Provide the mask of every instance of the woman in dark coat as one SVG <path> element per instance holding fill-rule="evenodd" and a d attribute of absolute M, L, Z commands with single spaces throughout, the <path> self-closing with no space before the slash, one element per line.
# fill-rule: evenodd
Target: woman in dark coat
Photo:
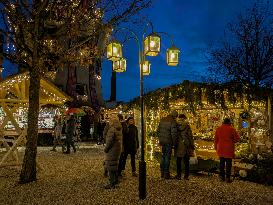
<path fill-rule="evenodd" d="M 109 128 L 106 135 L 106 143 L 104 151 L 105 151 L 105 169 L 107 170 L 109 178 L 109 182 L 111 182 L 104 188 L 109 189 L 114 188 L 115 186 L 118 182 L 117 174 L 118 166 L 118 162 L 120 157 L 122 146 L 122 141 L 121 143 L 122 137 L 122 128 L 120 123 L 118 119 L 114 117 L 109 121 Z"/>
<path fill-rule="evenodd" d="M 119 169 L 119 175 L 121 175 L 121 171 L 124 170 L 125 170 L 126 162 L 128 156 L 130 153 L 131 158 L 132 176 L 137 176 L 136 172 L 136 168 L 135 157 L 138 147 L 139 149 L 138 133 L 137 126 L 136 128 L 135 123 L 133 117 L 129 117 L 127 120 L 128 128 L 127 126 L 127 131 L 124 135 L 123 140 L 123 149 L 124 151 L 122 156 L 121 157 L 120 161 L 121 161 Z"/>
<path fill-rule="evenodd" d="M 192 132 L 189 124 L 186 119 L 186 117 L 183 113 L 178 116 L 178 123 L 177 121 L 178 127 L 178 135 L 175 147 L 175 155 L 177 158 L 177 162 L 176 160 L 177 166 L 177 174 L 175 178 L 180 180 L 182 171 L 181 166 L 182 159 L 183 159 L 185 167 L 185 172 L 184 179 L 188 180 L 189 174 L 189 160 L 191 155 L 192 155 L 194 149 L 194 142 Z"/>

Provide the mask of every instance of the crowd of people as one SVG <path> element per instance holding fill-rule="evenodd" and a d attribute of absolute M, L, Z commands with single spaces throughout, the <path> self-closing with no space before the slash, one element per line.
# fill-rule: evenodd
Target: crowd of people
<path fill-rule="evenodd" d="M 191 128 L 187 120 L 186 115 L 177 113 L 177 111 L 173 111 L 168 115 L 161 119 L 157 131 L 160 145 L 162 148 L 162 158 L 160 163 L 161 179 L 174 179 L 181 180 L 182 174 L 182 168 L 181 164 L 183 160 L 185 169 L 183 178 L 189 181 L 190 165 L 190 157 L 195 156 L 195 149 L 194 140 Z M 109 176 L 109 183 L 105 188 L 109 189 L 114 188 L 117 183 L 119 183 L 119 176 L 122 176 L 122 172 L 125 168 L 127 158 L 130 153 L 131 158 L 132 176 L 136 176 L 135 156 L 139 145 L 137 128 L 134 124 L 134 119 L 130 116 L 125 122 L 121 115 L 111 117 L 109 123 L 105 126 L 103 136 L 106 141 L 105 150 L 106 155 L 105 160 L 105 176 Z M 232 160 L 235 156 L 235 143 L 239 141 L 239 136 L 235 129 L 232 126 L 231 120 L 229 118 L 225 118 L 222 125 L 217 128 L 215 135 L 214 145 L 220 160 L 220 172 L 219 176 L 221 181 L 231 182 L 231 172 Z M 176 158 L 176 176 L 172 177 L 170 173 L 170 163 L 173 150 Z"/>
<path fill-rule="evenodd" d="M 182 171 L 181 166 L 182 159 L 184 162 L 185 170 L 184 177 L 185 181 L 189 179 L 189 163 L 190 157 L 195 155 L 194 149 L 195 150 L 194 142 L 192 132 L 189 124 L 185 115 L 183 114 L 178 115 L 177 111 L 172 111 L 169 115 L 161 119 L 158 129 L 159 138 L 159 142 L 162 148 L 162 157 L 160 165 L 161 173 L 161 177 L 165 179 L 172 179 L 171 175 L 169 170 L 172 152 L 172 149 L 174 149 L 174 154 L 176 158 L 177 174 L 174 178 L 180 180 Z M 220 180 L 225 181 L 229 183 L 231 182 L 231 174 L 232 160 L 235 156 L 235 143 L 239 141 L 240 138 L 238 134 L 231 124 L 231 120 L 229 118 L 225 118 L 222 125 L 216 129 L 215 135 L 214 146 L 220 159 Z"/>
<path fill-rule="evenodd" d="M 121 114 L 116 115 L 111 115 L 108 122 L 101 123 L 100 125 L 98 134 L 99 142 L 104 145 L 105 158 L 104 165 L 104 176 L 109 178 L 109 183 L 104 187 L 107 189 L 115 188 L 123 174 L 126 166 L 126 162 L 129 154 L 131 159 L 131 168 L 133 177 L 137 177 L 136 168 L 136 154 L 139 148 L 138 131 L 133 117 L 128 117 L 125 121 Z M 186 115 L 180 114 L 176 111 L 172 111 L 170 114 L 160 120 L 157 131 L 159 139 L 159 143 L 162 149 L 162 156 L 160 164 L 161 178 L 164 179 L 173 179 L 182 180 L 182 160 L 185 168 L 183 178 L 189 181 L 190 165 L 190 158 L 195 156 L 195 149 L 194 140 L 191 128 L 188 122 Z M 231 174 L 232 160 L 235 156 L 235 143 L 239 141 L 239 136 L 235 129 L 232 126 L 231 120 L 229 118 L 225 118 L 222 125 L 217 128 L 215 134 L 214 146 L 220 159 L 220 172 L 219 176 L 221 181 L 231 182 Z M 56 120 L 54 143 L 52 151 L 56 151 L 56 146 L 61 145 L 64 153 L 69 154 L 70 152 L 70 147 L 72 147 L 74 152 L 76 152 L 76 148 L 73 139 L 75 135 L 76 125 L 75 117 L 71 115 L 63 122 L 59 119 Z M 171 176 L 170 171 L 170 165 L 172 152 L 176 158 L 176 176 Z M 66 138 L 64 143 L 62 137 L 65 133 Z"/>
<path fill-rule="evenodd" d="M 56 147 L 59 146 L 61 146 L 64 154 L 70 154 L 70 147 L 72 147 L 74 152 L 75 153 L 76 153 L 75 138 L 77 138 L 77 128 L 76 130 L 77 125 L 76 120 L 74 115 L 69 115 L 62 121 L 60 117 L 56 118 L 55 123 L 54 136 L 53 147 L 51 151 L 56 151 Z"/>

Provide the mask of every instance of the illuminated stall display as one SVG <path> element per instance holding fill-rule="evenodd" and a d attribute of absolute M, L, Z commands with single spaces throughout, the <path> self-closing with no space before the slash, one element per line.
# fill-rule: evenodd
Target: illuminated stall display
<path fill-rule="evenodd" d="M 0 162 L 0 166 L 5 164 L 9 156 L 15 157 L 17 165 L 19 162 L 18 155 L 13 153 L 17 151 L 17 147 L 25 144 L 26 140 L 27 126 L 27 111 L 29 95 L 28 91 L 30 82 L 29 81 L 29 76 L 28 72 L 12 76 L 13 77 L 8 78 L 0 83 L 0 130 L 0 144 L 4 145 L 8 151 L 3 157 Z M 63 106 L 66 101 L 71 100 L 70 98 L 51 83 L 45 79 L 43 77 L 40 82 L 40 108 L 46 105 Z M 39 116 L 39 126 L 40 130 L 53 128 L 53 119 L 54 111 L 49 109 L 41 109 Z M 11 149 L 5 140 L 4 136 L 9 136 L 10 130 L 12 130 L 18 137 L 16 138 Z"/>

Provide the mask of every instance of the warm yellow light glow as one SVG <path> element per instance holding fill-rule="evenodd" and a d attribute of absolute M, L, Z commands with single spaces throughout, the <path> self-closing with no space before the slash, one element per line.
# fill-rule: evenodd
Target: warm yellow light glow
<path fill-rule="evenodd" d="M 160 36 L 155 33 L 153 33 L 151 34 L 145 38 L 144 43 L 144 51 L 145 55 L 152 56 L 157 56 L 160 51 L 160 40 L 161 42 Z"/>
<path fill-rule="evenodd" d="M 122 58 L 122 46 L 120 42 L 116 41 L 112 41 L 111 43 L 107 45 L 107 57 L 109 60 L 116 61 Z"/>
<path fill-rule="evenodd" d="M 113 61 L 113 71 L 118 72 L 122 72 L 126 71 L 126 59 L 124 58 L 119 59 L 121 60 Z"/>
<path fill-rule="evenodd" d="M 118 50 L 116 47 L 113 47 L 113 54 L 116 54 Z"/>
<path fill-rule="evenodd" d="M 171 48 L 167 49 L 166 57 L 167 59 L 167 64 L 170 66 L 177 66 L 179 62 L 179 54 L 180 52 L 178 48 L 173 45 Z"/>
<path fill-rule="evenodd" d="M 142 70 L 142 74 L 145 75 L 149 75 L 150 73 L 150 67 L 151 65 L 149 61 L 145 61 L 143 62 L 142 62 L 140 66 Z"/>
<path fill-rule="evenodd" d="M 156 43 L 153 41 L 150 42 L 150 47 L 155 47 Z"/>

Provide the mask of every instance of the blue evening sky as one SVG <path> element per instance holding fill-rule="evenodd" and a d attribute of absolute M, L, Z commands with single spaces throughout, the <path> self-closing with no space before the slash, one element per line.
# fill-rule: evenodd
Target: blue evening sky
<path fill-rule="evenodd" d="M 150 62 L 152 63 L 150 76 L 145 77 L 144 86 L 144 91 L 147 92 L 159 88 L 179 83 L 185 80 L 201 81 L 201 76 L 206 76 L 208 67 L 205 56 L 209 46 L 213 42 L 222 38 L 227 24 L 235 19 L 236 15 L 248 8 L 253 4 L 254 0 L 155 0 L 153 5 L 144 12 L 152 22 L 154 27 L 154 31 L 163 31 L 173 35 L 176 46 L 181 49 L 180 62 L 179 67 L 169 67 L 166 65 L 165 54 L 166 49 L 172 45 L 168 37 L 162 36 L 162 50 L 159 56 L 154 57 L 150 57 Z M 117 73 L 117 101 L 128 101 L 139 95 L 139 74 L 137 45 L 134 41 L 124 44 L 123 54 L 127 59 L 127 71 L 123 73 Z M 103 96 L 106 101 L 110 98 L 111 72 L 111 62 L 104 61 L 102 69 L 102 82 Z M 139 31 L 137 36 L 141 36 L 142 31 Z M 272 6 L 273 1 L 269 2 Z"/>

